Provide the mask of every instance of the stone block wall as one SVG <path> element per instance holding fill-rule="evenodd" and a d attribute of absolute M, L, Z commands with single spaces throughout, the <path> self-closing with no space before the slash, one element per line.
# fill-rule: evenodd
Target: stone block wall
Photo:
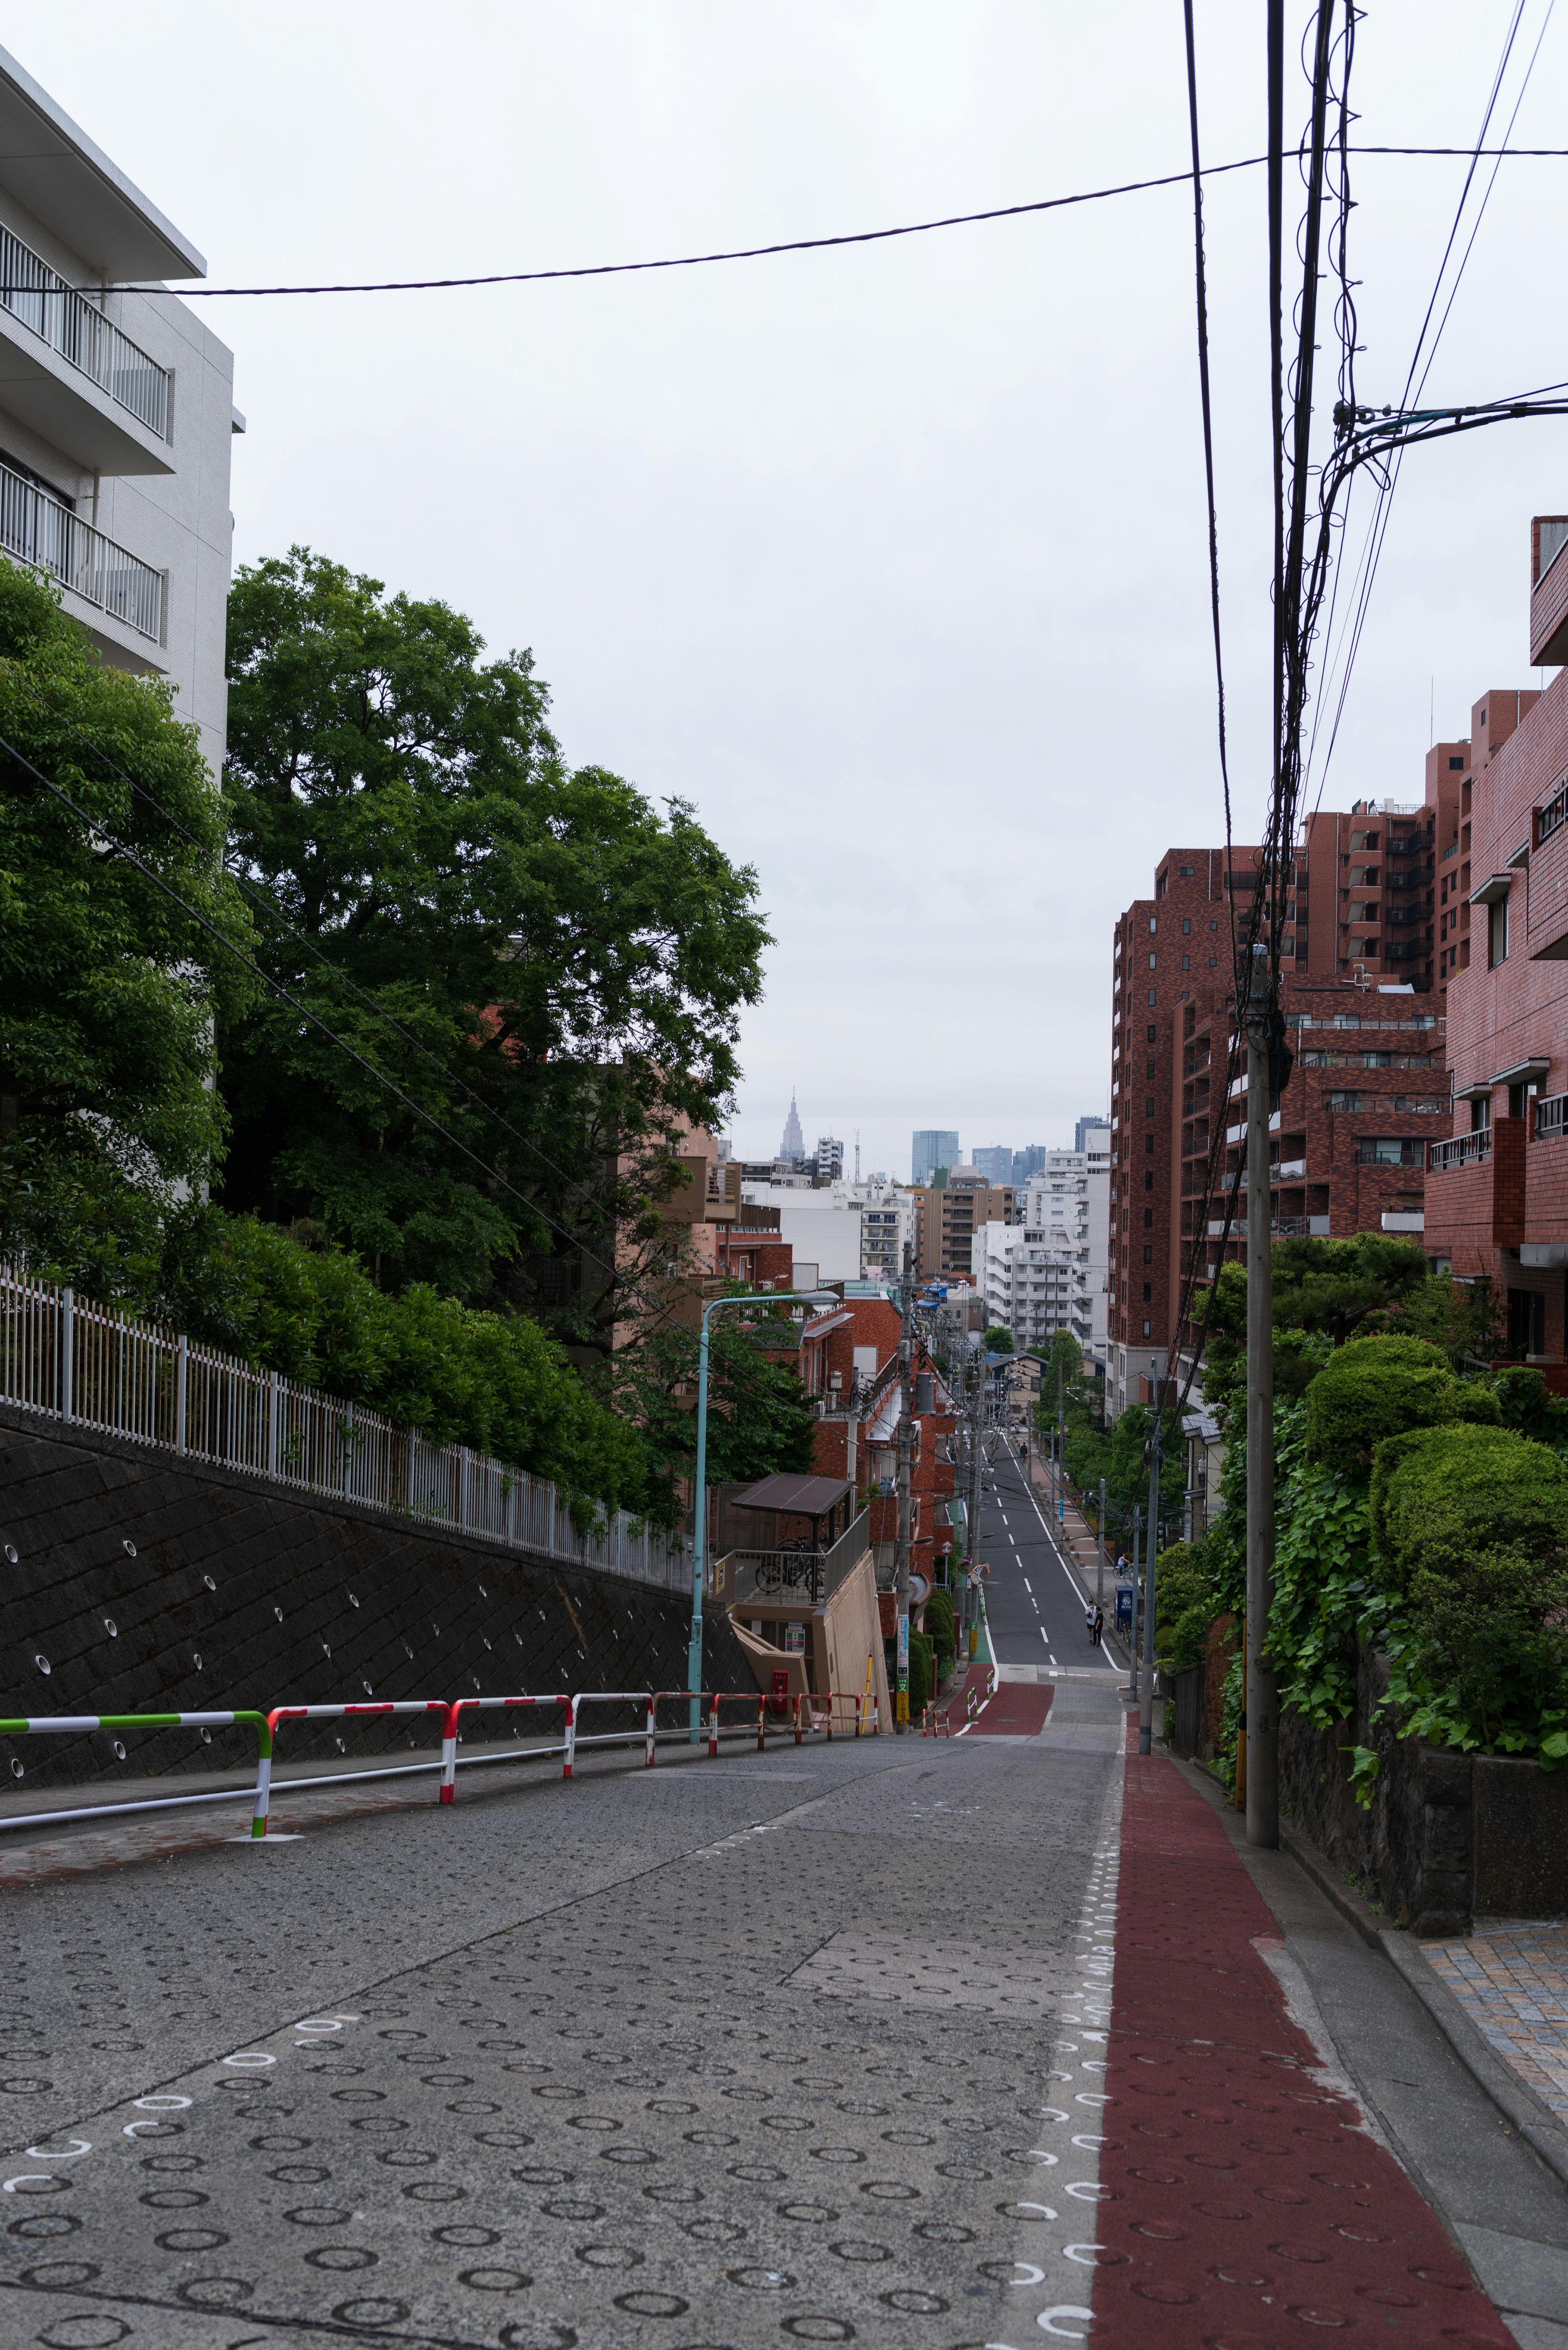
<path fill-rule="evenodd" d="M 690 1596 L 462 1538 L 348 1503 L 327 1503 L 255 1478 L 0 1407 L 0 1716 L 214 1711 L 383 1699 L 683 1688 L 687 1678 Z M 0 1788 L 109 1781 L 254 1762 L 254 1738 L 238 1731 L 119 1733 L 122 1759 L 110 1735 L 0 1740 Z M 364 1724 L 291 1724 L 279 1735 L 282 1762 L 431 1745 L 422 1725 L 386 1717 Z M 715 1609 L 704 1622 L 704 1687 L 753 1692 L 755 1680 L 724 1616 Z M 506 1735 L 504 1716 L 470 1716 L 469 1740 Z M 630 1722 L 630 1708 L 585 1718 L 585 1732 Z M 554 1711 L 529 1736 L 558 1734 Z"/>

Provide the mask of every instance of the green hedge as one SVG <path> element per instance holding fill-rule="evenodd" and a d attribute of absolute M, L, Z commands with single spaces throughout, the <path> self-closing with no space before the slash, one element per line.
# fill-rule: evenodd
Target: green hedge
<path fill-rule="evenodd" d="M 1422 1568 L 1440 1570 L 1473 1550 L 1519 1544 L 1538 1556 L 1548 1555 L 1562 1544 L 1568 1517 L 1568 1462 L 1551 1448 L 1499 1427 L 1454 1425 L 1415 1430 L 1386 1439 L 1377 1449 L 1369 1493 L 1372 1532 L 1381 1556 L 1406 1579 Z"/>
<path fill-rule="evenodd" d="M 1304 1399 L 1305 1457 L 1319 1468 L 1353 1476 L 1369 1468 L 1378 1443 L 1409 1430 L 1460 1422 L 1498 1425 L 1501 1418 L 1498 1396 L 1490 1387 L 1455 1378 L 1439 1348 L 1413 1337 L 1380 1336 L 1351 1341 L 1336 1350 L 1307 1388 Z"/>

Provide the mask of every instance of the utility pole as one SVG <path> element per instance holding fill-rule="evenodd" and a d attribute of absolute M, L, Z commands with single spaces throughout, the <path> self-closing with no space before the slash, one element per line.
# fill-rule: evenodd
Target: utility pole
<path fill-rule="evenodd" d="M 1141 1512 L 1136 1503 L 1132 1511 L 1132 1619 L 1129 1642 L 1130 1657 L 1130 1679 L 1129 1694 L 1135 1697 L 1139 1695 L 1139 1642 L 1141 1597 L 1139 1543 Z"/>
<path fill-rule="evenodd" d="M 1059 1526 L 1064 1527 L 1064 1362 L 1059 1354 L 1058 1358 L 1058 1392 L 1057 1437 L 1058 1471 L 1057 1489 Z"/>
<path fill-rule="evenodd" d="M 1274 1520 L 1273 1396 L 1270 1164 L 1272 985 L 1268 948 L 1260 942 L 1252 950 L 1244 1012 L 1248 1049 L 1246 1180 L 1248 1184 L 1246 1613 L 1244 1717 L 1247 1741 L 1246 1831 L 1249 1843 L 1270 1849 L 1278 1847 L 1278 1724 L 1274 1674 L 1267 1654 L 1273 1587 Z"/>
<path fill-rule="evenodd" d="M 1145 1590 L 1143 1617 L 1143 1657 L 1144 1673 L 1140 1704 L 1138 1752 L 1142 1755 L 1151 1753 L 1156 1606 L 1156 1580 L 1158 1546 L 1160 1465 L 1161 1461 L 1161 1399 L 1167 1382 L 1157 1380 L 1154 1429 L 1151 1451 L 1147 1541 L 1146 1544 Z"/>
<path fill-rule="evenodd" d="M 909 1590 L 911 1526 L 912 1375 L 913 1307 L 911 1248 L 905 1243 L 901 1290 L 901 1332 L 898 1351 L 900 1400 L 897 1463 L 896 1621 L 896 1673 L 895 1732 L 906 1734 L 909 1718 Z"/>
<path fill-rule="evenodd" d="M 1106 1480 L 1103 1478 L 1099 1482 L 1099 1504 L 1096 1545 L 1096 1606 L 1103 1610 L 1106 1549 Z"/>

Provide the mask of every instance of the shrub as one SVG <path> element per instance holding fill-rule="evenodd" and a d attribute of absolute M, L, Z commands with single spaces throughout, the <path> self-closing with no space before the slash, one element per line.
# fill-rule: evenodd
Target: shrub
<path fill-rule="evenodd" d="M 1568 1538 L 1568 1463 L 1552 1450 L 1501 1427 L 1452 1425 L 1414 1430 L 1385 1440 L 1378 1448 L 1370 1491 L 1372 1533 L 1382 1559 L 1405 1581 L 1423 1567 L 1443 1575 L 1457 1574 L 1469 1553 L 1515 1546 L 1538 1558 L 1551 1556 Z"/>
<path fill-rule="evenodd" d="M 921 1711 L 930 1700 L 933 1686 L 934 1651 L 929 1636 L 911 1628 L 909 1638 L 909 1701 L 911 1722 L 917 1721 Z"/>
<path fill-rule="evenodd" d="M 1455 1378 L 1439 1348 L 1414 1337 L 1384 1336 L 1351 1341 L 1337 1350 L 1307 1389 L 1304 1398 L 1306 1457 L 1318 1467 L 1353 1476 L 1369 1466 L 1378 1442 L 1409 1430 L 1464 1421 L 1497 1424 L 1501 1418 L 1498 1399 L 1488 1388 Z"/>
<path fill-rule="evenodd" d="M 945 1588 L 938 1587 L 932 1591 L 924 1607 L 924 1627 L 939 1648 L 945 1647 L 950 1649 L 954 1647 L 954 1613 L 950 1594 Z"/>
<path fill-rule="evenodd" d="M 1441 1691 L 1441 1712 L 1461 1735 L 1456 1742 L 1516 1752 L 1534 1749 L 1561 1720 L 1568 1678 L 1568 1548 L 1545 1560 L 1526 1543 L 1459 1553 L 1416 1573 L 1411 1590 L 1419 1669 L 1428 1684 Z"/>

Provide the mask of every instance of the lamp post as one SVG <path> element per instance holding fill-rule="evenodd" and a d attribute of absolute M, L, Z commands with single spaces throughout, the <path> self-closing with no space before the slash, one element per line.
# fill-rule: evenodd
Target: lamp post
<path fill-rule="evenodd" d="M 767 1294 L 764 1299 L 754 1295 L 712 1299 L 701 1310 L 700 1326 L 698 1408 L 697 1414 L 691 1624 L 689 1650 L 690 1734 L 693 1742 L 700 1737 L 703 1585 L 706 1524 L 706 1451 L 710 1349 L 709 1315 L 724 1306 L 796 1303 L 820 1307 L 836 1305 L 842 1303 L 836 1292 L 819 1290 L 807 1293 Z"/>

